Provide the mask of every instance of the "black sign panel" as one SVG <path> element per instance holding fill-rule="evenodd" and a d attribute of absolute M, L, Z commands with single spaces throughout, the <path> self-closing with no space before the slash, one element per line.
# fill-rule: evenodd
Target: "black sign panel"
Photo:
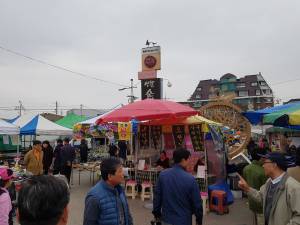
<path fill-rule="evenodd" d="M 141 95 L 142 100 L 145 99 L 149 98 L 156 99 L 161 99 L 162 97 L 162 80 L 161 78 L 158 78 L 154 79 L 149 79 L 141 80 L 141 91 L 142 97 Z"/>
<path fill-rule="evenodd" d="M 151 139 L 152 141 L 151 146 L 155 148 L 153 149 L 161 149 L 162 145 L 162 141 L 161 143 L 162 137 L 162 126 L 151 126 Z"/>
<path fill-rule="evenodd" d="M 140 146 L 141 149 L 148 149 L 150 145 L 149 136 L 149 126 L 143 125 L 141 125 L 140 128 L 139 136 Z"/>
<path fill-rule="evenodd" d="M 201 131 L 201 125 L 199 124 L 197 125 L 189 125 L 189 131 L 190 135 L 194 150 L 197 151 L 204 151 L 203 144 L 203 133 Z"/>
<path fill-rule="evenodd" d="M 173 126 L 172 127 L 173 135 L 176 147 L 177 148 L 184 148 L 185 146 L 185 130 L 184 125 L 175 125 Z"/>

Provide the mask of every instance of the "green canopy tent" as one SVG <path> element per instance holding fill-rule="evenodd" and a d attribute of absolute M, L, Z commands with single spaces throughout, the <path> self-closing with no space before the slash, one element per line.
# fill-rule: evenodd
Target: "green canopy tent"
<path fill-rule="evenodd" d="M 75 124 L 88 119 L 88 117 L 84 116 L 77 115 L 72 113 L 67 115 L 61 119 L 55 122 L 57 124 L 67 128 L 73 129 L 73 127 Z"/>

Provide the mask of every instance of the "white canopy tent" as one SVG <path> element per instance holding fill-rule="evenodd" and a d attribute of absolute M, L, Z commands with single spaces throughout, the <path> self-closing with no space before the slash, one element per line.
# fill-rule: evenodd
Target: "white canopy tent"
<path fill-rule="evenodd" d="M 21 135 L 58 135 L 56 136 L 65 135 L 71 135 L 73 134 L 72 130 L 59 125 L 49 120 L 38 114 L 24 114 L 15 121 L 12 123 L 14 124 L 21 127 L 20 132 Z"/>
<path fill-rule="evenodd" d="M 20 131 L 19 127 L 13 124 L 7 122 L 1 119 L 0 120 L 0 134 L 5 135 L 19 135 Z"/>
<path fill-rule="evenodd" d="M 20 138 L 19 136 L 20 132 L 20 128 L 17 126 L 13 124 L 12 124 L 0 119 L 0 134 L 2 135 L 6 135 L 15 136 L 17 139 L 17 153 L 19 156 L 19 142 Z"/>
<path fill-rule="evenodd" d="M 85 124 L 89 125 L 96 124 L 96 121 L 104 116 L 105 116 L 110 113 L 116 109 L 120 108 L 121 106 L 121 105 L 114 108 L 114 109 L 107 112 L 103 114 L 92 118 L 84 121 L 82 121 L 76 124 Z"/>

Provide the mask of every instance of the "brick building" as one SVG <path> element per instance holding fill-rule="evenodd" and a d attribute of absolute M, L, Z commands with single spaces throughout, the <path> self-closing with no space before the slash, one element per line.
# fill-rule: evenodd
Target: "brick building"
<path fill-rule="evenodd" d="M 213 100 L 218 96 L 225 94 L 234 93 L 236 97 L 233 99 L 233 103 L 241 107 L 244 111 L 251 110 L 255 110 L 274 106 L 274 98 L 272 90 L 263 77 L 261 73 L 253 75 L 247 75 L 238 79 L 234 74 L 227 73 L 220 78 L 220 80 L 213 79 L 205 80 L 201 80 L 193 93 L 190 98 L 186 103 L 195 108 L 199 108 L 203 105 Z"/>

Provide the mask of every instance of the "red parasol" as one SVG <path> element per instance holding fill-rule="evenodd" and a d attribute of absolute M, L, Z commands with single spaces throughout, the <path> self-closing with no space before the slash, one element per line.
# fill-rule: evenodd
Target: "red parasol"
<path fill-rule="evenodd" d="M 96 124 L 107 122 L 127 122 L 133 119 L 140 121 L 158 119 L 176 118 L 181 117 L 186 117 L 198 114 L 193 108 L 175 102 L 164 100 L 146 99 L 129 104 L 113 111 L 102 117 L 101 119 L 97 120 Z"/>

